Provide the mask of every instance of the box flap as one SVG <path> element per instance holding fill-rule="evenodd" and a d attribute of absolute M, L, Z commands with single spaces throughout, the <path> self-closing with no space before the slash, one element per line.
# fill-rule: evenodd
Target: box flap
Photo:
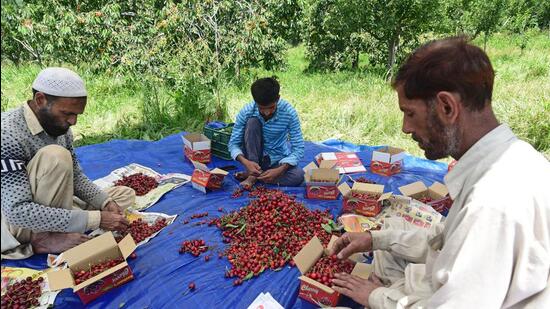
<path fill-rule="evenodd" d="M 89 285 L 97 281 L 110 275 L 115 272 L 128 266 L 127 262 L 123 261 L 122 263 L 118 264 L 111 268 L 77 285 L 73 287 L 73 291 L 77 291 L 88 286 Z"/>
<path fill-rule="evenodd" d="M 343 182 L 342 184 L 338 186 L 338 188 L 341 193 L 343 197 L 345 197 L 351 192 L 351 188 L 349 186 L 346 182 Z"/>
<path fill-rule="evenodd" d="M 365 183 L 355 182 L 352 187 L 352 191 L 362 193 L 382 193 L 384 189 L 384 185 L 374 184 Z"/>
<path fill-rule="evenodd" d="M 371 273 L 374 271 L 373 266 L 372 264 L 360 263 L 356 263 L 355 267 L 354 268 L 350 274 L 358 276 L 364 279 L 368 279 Z"/>
<path fill-rule="evenodd" d="M 118 244 L 120 250 L 124 259 L 127 259 L 132 253 L 136 248 L 137 246 L 134 240 L 131 235 L 132 234 L 129 234 L 123 238 Z"/>
<path fill-rule="evenodd" d="M 331 169 L 321 168 L 320 169 L 316 169 L 311 171 L 310 180 L 314 182 L 317 181 L 326 182 L 337 183 L 339 179 L 339 171 L 335 169 Z"/>
<path fill-rule="evenodd" d="M 378 201 L 381 201 L 389 199 L 392 195 L 392 192 L 386 192 L 388 193 L 384 193 L 379 197 Z"/>
<path fill-rule="evenodd" d="M 326 169 L 330 169 L 334 168 L 337 162 L 336 160 L 324 160 L 320 163 L 319 168 Z"/>
<path fill-rule="evenodd" d="M 340 238 L 334 235 L 332 235 L 330 240 L 327 246 L 328 251 L 329 250 L 333 247 L 335 242 Z"/>
<path fill-rule="evenodd" d="M 396 154 L 392 154 L 391 158 L 390 163 L 393 163 L 404 159 L 406 155 L 407 154 L 403 151 Z"/>
<path fill-rule="evenodd" d="M 423 182 L 422 181 L 419 181 L 412 183 L 398 188 L 403 195 L 408 196 L 412 196 L 416 194 L 421 193 L 427 190 L 427 188 Z"/>
<path fill-rule="evenodd" d="M 293 259 L 296 265 L 302 274 L 305 274 L 317 261 L 322 255 L 324 251 L 323 245 L 319 239 L 315 235 L 296 255 Z"/>
<path fill-rule="evenodd" d="M 69 268 L 64 268 L 66 269 L 62 269 L 55 271 L 51 271 L 47 273 L 48 283 L 51 290 L 55 291 L 73 287 L 74 283 L 73 278 L 71 272 Z"/>
<path fill-rule="evenodd" d="M 210 171 L 213 174 L 221 175 L 225 176 L 229 173 L 228 172 L 224 170 L 219 168 L 216 168 Z"/>
<path fill-rule="evenodd" d="M 191 161 L 195 168 L 203 171 L 210 172 L 210 170 L 205 164 L 195 161 Z"/>
<path fill-rule="evenodd" d="M 192 143 L 204 141 L 209 140 L 207 137 L 200 133 L 189 133 L 183 136 L 184 138 L 185 139 Z"/>
<path fill-rule="evenodd" d="M 303 168 L 303 170 L 307 175 L 309 171 L 313 170 L 318 168 L 316 164 L 314 163 L 316 162 L 311 162 Z"/>
<path fill-rule="evenodd" d="M 446 196 L 448 195 L 448 191 L 447 187 L 443 184 L 438 182 L 434 182 L 429 188 L 433 193 L 435 193 L 441 197 L 441 198 Z"/>
<path fill-rule="evenodd" d="M 89 257 L 91 252 L 95 253 L 107 250 L 113 247 L 117 247 L 117 244 L 112 232 L 108 232 L 101 235 L 91 239 L 75 247 L 64 252 L 63 254 L 69 266 L 76 264 L 81 261 Z"/>
<path fill-rule="evenodd" d="M 389 153 L 383 152 L 382 148 L 381 150 L 377 150 L 373 151 L 372 158 L 371 160 L 374 161 L 386 162 L 389 163 L 391 158 L 391 156 Z"/>

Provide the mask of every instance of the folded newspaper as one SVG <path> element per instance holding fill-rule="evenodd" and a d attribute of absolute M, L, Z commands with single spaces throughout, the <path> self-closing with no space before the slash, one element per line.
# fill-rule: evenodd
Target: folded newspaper
<path fill-rule="evenodd" d="M 174 173 L 164 174 L 160 174 L 150 168 L 134 163 L 120 168 L 113 171 L 108 175 L 102 178 L 96 180 L 93 182 L 103 189 L 108 188 L 113 186 L 115 182 L 123 178 L 123 177 L 139 173 L 155 178 L 159 184 L 155 189 L 153 189 L 143 196 L 136 196 L 136 202 L 129 208 L 136 210 L 145 210 L 154 204 L 166 193 L 190 181 L 191 180 L 191 176 L 184 174 Z"/>
<path fill-rule="evenodd" d="M 8 286 L 15 283 L 23 280 L 30 276 L 34 280 L 41 276 L 44 279 L 41 284 L 42 293 L 39 299 L 40 305 L 33 308 L 45 309 L 53 306 L 56 297 L 59 291 L 51 291 L 49 287 L 47 278 L 46 273 L 48 270 L 43 271 L 26 268 L 8 267 L 1 267 L 1 291 L 2 299 L 4 299 Z M 1 308 L 4 308 L 3 304 Z"/>
<path fill-rule="evenodd" d="M 284 309 L 284 307 L 279 304 L 272 296 L 269 292 L 265 293 L 262 293 L 258 295 L 258 296 L 248 308 L 249 309 Z"/>

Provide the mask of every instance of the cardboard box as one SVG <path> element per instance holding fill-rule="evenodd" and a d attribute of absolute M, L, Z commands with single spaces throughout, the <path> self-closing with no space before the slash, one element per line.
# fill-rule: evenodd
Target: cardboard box
<path fill-rule="evenodd" d="M 399 187 L 400 192 L 405 196 L 413 198 L 431 206 L 435 210 L 440 213 L 443 213 L 447 210 L 452 206 L 452 200 L 448 194 L 448 190 L 445 185 L 438 182 L 434 182 L 428 189 L 422 181 L 418 181 L 404 186 Z"/>
<path fill-rule="evenodd" d="M 312 162 L 303 168 L 306 187 L 306 198 L 311 199 L 333 200 L 337 199 L 339 192 L 337 188 L 340 178 L 338 169 L 334 168 L 335 162 L 333 161 L 322 161 L 319 167 L 313 162 Z"/>
<path fill-rule="evenodd" d="M 392 196 L 392 192 L 384 193 L 384 185 L 372 184 L 355 182 L 351 189 L 348 184 L 344 182 L 338 188 L 343 197 L 343 213 L 355 213 L 370 217 L 376 216 L 382 209 L 382 207 L 390 203 L 388 199 Z"/>
<path fill-rule="evenodd" d="M 211 160 L 211 141 L 205 135 L 198 133 L 189 133 L 189 134 L 182 136 L 182 138 L 184 145 L 184 152 L 186 157 L 191 161 L 195 161 L 203 163 L 209 163 Z"/>
<path fill-rule="evenodd" d="M 48 272 L 48 280 L 50 289 L 54 291 L 71 287 L 85 305 L 108 291 L 134 279 L 133 273 L 126 261 L 127 257 L 135 250 L 136 245 L 130 234 L 129 234 L 117 244 L 112 233 L 108 232 L 92 239 L 80 245 L 66 251 L 62 253 L 65 261 L 67 262 L 68 268 L 62 269 L 56 271 Z M 108 260 L 117 258 L 122 258 L 123 262 L 79 284 L 75 284 L 73 273 L 78 271 L 87 269 L 91 266 Z"/>
<path fill-rule="evenodd" d="M 334 161 L 334 167 L 338 169 L 341 174 L 360 172 L 366 172 L 366 169 L 356 153 L 352 152 L 329 152 L 327 153 L 322 153 L 318 154 L 315 158 L 318 165 L 320 165 L 324 161 Z"/>
<path fill-rule="evenodd" d="M 403 160 L 405 156 L 405 151 L 402 149 L 387 146 L 373 152 L 371 163 L 371 172 L 377 174 L 386 176 L 390 176 L 401 172 L 403 164 Z"/>
<path fill-rule="evenodd" d="M 323 248 L 321 241 L 315 236 L 297 253 L 297 254 L 293 259 L 297 267 L 302 275 L 299 278 L 300 282 L 299 293 L 299 297 L 319 306 L 336 306 L 340 298 L 340 294 L 330 287 L 323 284 L 304 275 L 309 271 L 309 270 L 322 256 L 326 254 L 327 250 Z M 373 270 L 372 265 L 363 263 L 356 263 L 356 264 L 351 274 L 367 279 Z M 338 238 L 333 236 L 327 248 L 331 248 L 334 243 Z"/>
<path fill-rule="evenodd" d="M 191 180 L 193 188 L 194 188 L 206 194 L 207 189 L 213 190 L 218 189 L 222 187 L 224 177 L 229 173 L 224 170 L 217 168 L 211 170 L 205 165 L 199 162 L 193 161 L 192 162 L 195 168 Z"/>

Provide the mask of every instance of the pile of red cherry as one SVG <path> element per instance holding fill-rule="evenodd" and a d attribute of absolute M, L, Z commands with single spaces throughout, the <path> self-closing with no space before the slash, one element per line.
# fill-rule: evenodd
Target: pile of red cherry
<path fill-rule="evenodd" d="M 146 222 L 140 218 L 130 223 L 129 227 L 126 231 L 122 237 L 126 236 L 129 232 L 132 236 L 132 237 L 136 243 L 139 243 L 162 229 L 167 226 L 167 222 L 165 218 L 160 218 L 155 221 L 154 224 L 150 225 Z"/>
<path fill-rule="evenodd" d="M 311 267 L 309 271 L 305 275 L 310 278 L 328 286 L 332 286 L 332 279 L 334 278 L 334 274 L 344 272 L 349 274 L 353 269 L 355 264 L 349 260 L 341 260 L 336 257 L 336 255 L 332 255 L 330 256 L 325 256 L 319 259 L 315 265 Z"/>
<path fill-rule="evenodd" d="M 146 194 L 150 191 L 158 186 L 158 183 L 155 178 L 149 176 L 142 173 L 138 173 L 127 176 L 123 176 L 123 178 L 119 180 L 114 183 L 115 186 L 126 186 L 131 188 L 135 190 L 137 196 L 142 196 Z"/>
<path fill-rule="evenodd" d="M 44 279 L 40 277 L 33 281 L 32 277 L 27 277 L 27 278 L 16 283 L 9 285 L 6 292 L 2 297 L 1 302 L 1 308 L 27 308 L 36 307 L 40 305 L 39 299 L 42 294 L 41 282 L 42 283 Z"/>
<path fill-rule="evenodd" d="M 235 212 L 230 213 L 217 220 L 213 220 L 210 224 L 216 224 L 222 231 L 224 243 L 230 243 L 224 254 L 232 266 L 225 274 L 228 278 L 237 277 L 233 285 L 238 285 L 269 268 L 274 270 L 282 267 L 288 262 L 293 266 L 292 258 L 313 236 L 317 236 L 325 245 L 329 242 L 331 235 L 322 228 L 321 224 L 326 224 L 331 217 L 327 210 L 323 212 L 317 210 L 311 211 L 293 197 L 286 194 L 279 190 L 258 187 L 248 195 L 255 198 L 245 207 Z"/>
<path fill-rule="evenodd" d="M 425 204 L 432 202 L 433 200 L 432 198 L 428 196 L 425 196 L 420 198 L 417 200 Z"/>
<path fill-rule="evenodd" d="M 208 212 L 203 212 L 205 213 L 197 213 L 192 215 L 191 218 L 191 219 L 200 218 L 208 216 Z"/>
<path fill-rule="evenodd" d="M 103 272 L 123 262 L 125 260 L 121 257 L 115 259 L 111 259 L 92 265 L 90 265 L 88 269 L 83 269 L 73 272 L 73 275 L 75 282 L 77 285 Z"/>
<path fill-rule="evenodd" d="M 370 180 L 362 176 L 357 178 L 353 181 L 357 182 L 362 183 L 376 184 L 376 182 Z"/>
<path fill-rule="evenodd" d="M 206 252 L 208 250 L 208 246 L 206 246 L 205 241 L 201 239 L 196 239 L 198 240 L 190 240 L 182 242 L 179 252 L 180 254 L 187 253 L 187 252 L 192 254 L 193 256 L 197 257 L 202 253 Z M 209 258 L 205 259 L 205 261 L 209 260 Z"/>

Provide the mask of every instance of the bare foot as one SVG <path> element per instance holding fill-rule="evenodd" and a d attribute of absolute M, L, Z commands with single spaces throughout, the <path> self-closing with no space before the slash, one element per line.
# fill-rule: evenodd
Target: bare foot
<path fill-rule="evenodd" d="M 32 233 L 31 238 L 31 244 L 33 248 L 34 253 L 60 253 L 72 248 L 90 239 L 90 237 L 84 234 L 76 233 L 48 232 L 44 232 L 42 233 Z"/>
<path fill-rule="evenodd" d="M 250 176 L 245 180 L 240 183 L 240 184 L 244 190 L 250 191 L 256 182 L 256 177 L 252 176 Z"/>
<path fill-rule="evenodd" d="M 242 172 L 238 172 L 234 173 L 234 176 L 237 180 L 242 182 L 243 181 L 247 179 L 249 174 L 247 173 L 249 172 L 243 171 Z"/>

